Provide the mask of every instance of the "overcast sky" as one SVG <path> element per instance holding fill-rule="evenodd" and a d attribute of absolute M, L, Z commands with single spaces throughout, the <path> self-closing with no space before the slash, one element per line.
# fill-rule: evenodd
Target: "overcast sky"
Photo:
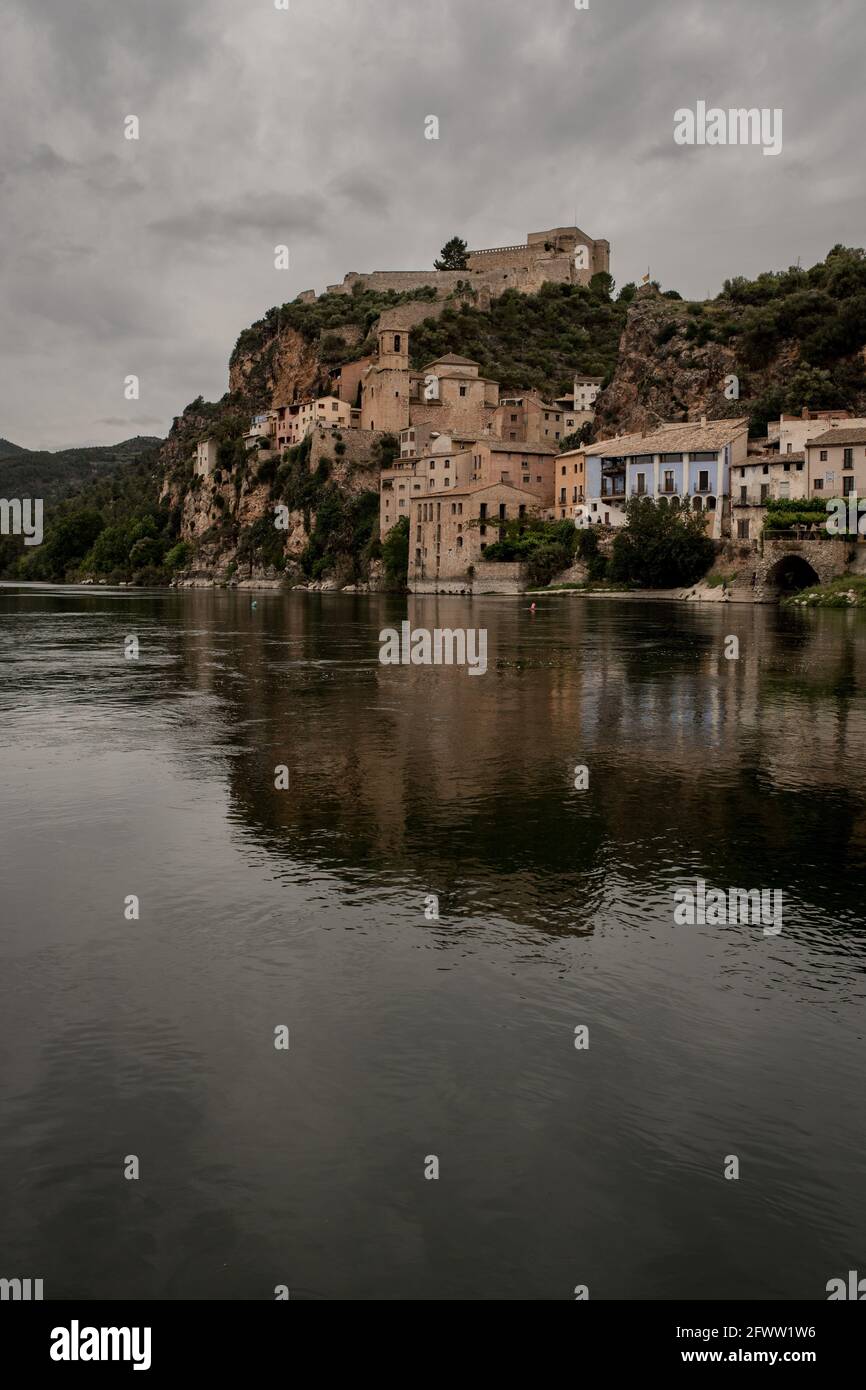
<path fill-rule="evenodd" d="M 717 293 L 725 276 L 819 260 L 835 242 L 863 245 L 866 3 L 857 0 L 589 0 L 589 11 L 576 11 L 573 0 L 291 0 L 288 14 L 268 0 L 0 0 L 4 38 L 0 63 L 0 286 L 4 311 L 0 371 L 0 436 L 34 449 L 114 442 L 138 433 L 164 434 L 184 405 L 200 394 L 216 400 L 227 387 L 227 359 L 238 334 L 269 307 L 356 270 L 428 268 L 446 238 L 460 233 L 474 248 L 517 243 L 530 231 L 576 222 L 592 237 L 608 237 L 618 285 L 646 271 L 690 297 Z M 751 147 L 680 147 L 673 140 L 674 112 L 702 100 L 715 107 L 782 107 L 784 143 L 778 158 Z M 139 401 L 124 400 L 123 379 L 134 372 L 142 381 Z M 276 244 L 290 246 L 291 269 L 273 269 Z M 425 116 L 440 117 L 440 141 L 424 139 Z M 140 119 L 140 140 L 124 140 L 124 117 Z"/>

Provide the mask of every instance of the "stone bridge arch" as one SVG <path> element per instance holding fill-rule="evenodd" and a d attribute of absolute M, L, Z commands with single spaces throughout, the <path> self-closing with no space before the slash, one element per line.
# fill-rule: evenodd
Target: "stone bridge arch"
<path fill-rule="evenodd" d="M 767 540 L 763 541 L 756 565 L 755 596 L 757 600 L 770 600 L 816 583 L 826 584 L 848 570 L 852 546 L 842 538 L 822 538 Z"/>

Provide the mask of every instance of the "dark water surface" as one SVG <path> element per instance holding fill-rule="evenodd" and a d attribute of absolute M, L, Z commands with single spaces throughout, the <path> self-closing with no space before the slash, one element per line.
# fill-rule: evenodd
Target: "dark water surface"
<path fill-rule="evenodd" d="M 44 1278 L 46 1298 L 271 1298 L 280 1283 L 296 1298 L 564 1298 L 584 1282 L 593 1298 L 820 1298 L 829 1278 L 866 1267 L 864 1064 L 866 621 L 854 614 L 556 598 L 531 615 L 524 600 L 300 595 L 180 593 L 0 588 L 0 884 L 0 1276 Z M 414 625 L 487 627 L 489 672 L 378 666 L 378 631 L 409 617 Z M 674 925 L 673 890 L 701 877 L 713 886 L 784 890 L 784 931 Z M 590 767 L 590 790 L 573 789 L 574 765 Z M 740 637 L 740 661 L 724 660 L 725 635 Z M 274 1027 L 291 1028 L 290 1051 L 274 1050 Z M 740 1181 L 722 1177 L 727 1154 L 740 1157 Z M 140 660 L 123 659 L 125 635 L 139 636 Z M 424 920 L 426 895 L 439 895 L 440 921 Z M 275 765 L 289 766 L 290 790 L 274 790 Z M 123 918 L 128 894 L 140 896 L 140 921 Z M 590 1027 L 589 1051 L 574 1050 L 576 1026 Z M 439 1157 L 440 1180 L 424 1180 L 426 1156 Z M 142 1176 L 124 1180 L 124 1158 L 135 1154 Z"/>

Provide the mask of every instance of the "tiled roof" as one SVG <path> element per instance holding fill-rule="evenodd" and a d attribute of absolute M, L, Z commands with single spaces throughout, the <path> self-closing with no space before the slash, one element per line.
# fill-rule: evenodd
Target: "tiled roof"
<path fill-rule="evenodd" d="M 744 432 L 749 424 L 746 416 L 741 418 L 709 421 L 704 425 L 699 422 L 667 424 L 646 435 L 632 434 L 616 439 L 611 439 L 586 447 L 590 455 L 606 457 L 623 457 L 628 455 L 643 454 L 689 452 L 706 452 L 718 450 Z"/>
<path fill-rule="evenodd" d="M 807 441 L 807 447 L 824 447 L 828 445 L 850 445 L 862 443 L 866 443 L 866 428 L 862 427 L 851 428 L 833 428 Z"/>
<path fill-rule="evenodd" d="M 519 454 L 558 454 L 558 450 L 552 445 L 522 443 L 518 441 L 507 442 L 488 439 L 483 439 L 478 442 L 487 444 L 491 451 L 498 452 L 505 452 Z"/>
<path fill-rule="evenodd" d="M 453 354 L 448 354 L 432 361 L 429 365 L 465 365 L 478 366 L 479 364 L 476 360 Z"/>

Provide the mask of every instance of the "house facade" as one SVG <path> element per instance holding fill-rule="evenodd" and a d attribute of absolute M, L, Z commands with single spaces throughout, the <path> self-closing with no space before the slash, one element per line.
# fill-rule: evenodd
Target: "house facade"
<path fill-rule="evenodd" d="M 452 494 L 413 497 L 410 514 L 408 581 L 411 590 L 414 581 L 463 578 L 474 565 L 483 560 L 486 548 L 500 538 L 500 529 L 507 521 L 543 515 L 543 509 L 536 495 L 512 484 L 500 482 L 460 489 Z"/>
<path fill-rule="evenodd" d="M 855 493 L 859 496 L 866 496 L 866 423 L 855 424 L 850 421 L 819 434 L 807 443 L 806 450 L 808 488 L 810 496 L 843 497 Z"/>
<path fill-rule="evenodd" d="M 699 422 L 663 425 L 654 432 L 622 436 L 586 446 L 586 509 L 581 518 L 589 524 L 623 525 L 627 501 L 645 496 L 663 504 L 674 504 L 707 513 L 707 529 L 714 538 L 721 537 L 729 512 L 731 472 L 747 459 L 748 418 L 711 421 L 703 419 Z"/>

